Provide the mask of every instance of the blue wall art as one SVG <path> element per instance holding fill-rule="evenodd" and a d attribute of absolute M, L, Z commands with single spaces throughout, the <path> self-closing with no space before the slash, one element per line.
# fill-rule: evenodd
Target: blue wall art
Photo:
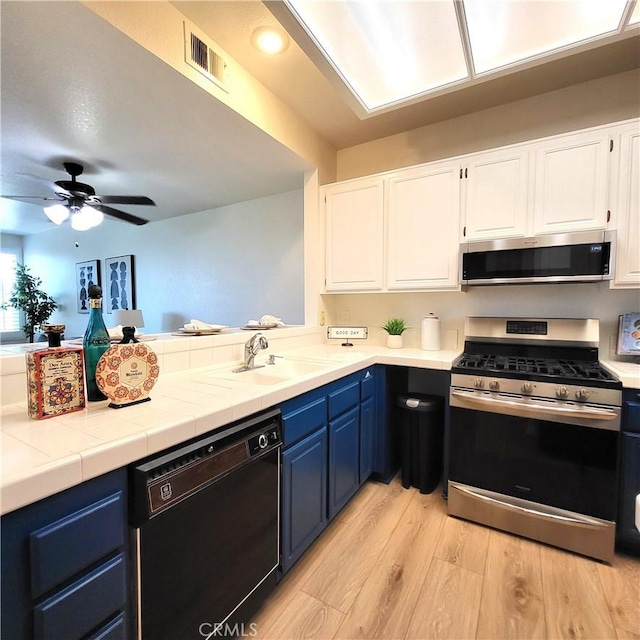
<path fill-rule="evenodd" d="M 105 259 L 105 285 L 103 289 L 103 305 L 108 313 L 119 310 L 135 308 L 134 291 L 133 254 L 124 256 L 109 258 Z"/>
<path fill-rule="evenodd" d="M 90 285 L 95 284 L 100 285 L 100 264 L 98 260 L 92 260 L 83 262 L 76 263 L 76 275 L 77 307 L 78 313 L 89 313 L 88 290 Z"/>

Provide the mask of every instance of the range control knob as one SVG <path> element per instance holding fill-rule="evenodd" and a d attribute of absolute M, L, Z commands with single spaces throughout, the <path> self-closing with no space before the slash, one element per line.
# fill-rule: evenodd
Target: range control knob
<path fill-rule="evenodd" d="M 494 379 L 489 382 L 489 389 L 495 391 L 499 390 L 500 386 L 500 384 L 498 380 Z"/>
<path fill-rule="evenodd" d="M 521 392 L 524 394 L 529 395 L 533 392 L 533 386 L 530 382 L 526 382 L 522 384 L 521 388 Z"/>
<path fill-rule="evenodd" d="M 478 388 L 482 388 L 484 385 L 484 379 L 479 377 L 474 380 L 474 387 L 480 389 Z"/>
<path fill-rule="evenodd" d="M 568 397 L 569 393 L 568 389 L 564 386 L 560 386 L 556 391 L 556 394 L 557 398 L 561 399 L 565 399 Z"/>
<path fill-rule="evenodd" d="M 587 400 L 589 396 L 589 392 L 588 390 L 584 388 L 579 388 L 581 389 L 576 390 L 575 395 L 577 400 L 581 401 L 585 401 Z"/>
<path fill-rule="evenodd" d="M 267 435 L 261 433 L 258 437 L 258 446 L 262 449 L 263 449 L 268 446 L 268 439 Z"/>

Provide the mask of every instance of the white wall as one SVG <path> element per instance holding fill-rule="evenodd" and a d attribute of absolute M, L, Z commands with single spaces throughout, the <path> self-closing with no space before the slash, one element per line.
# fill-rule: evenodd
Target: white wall
<path fill-rule="evenodd" d="M 134 254 L 135 292 L 136 307 L 143 310 L 145 321 L 144 333 L 174 331 L 192 318 L 232 326 L 240 326 L 267 313 L 280 317 L 288 324 L 304 324 L 303 190 L 296 191 L 148 224 L 141 227 L 105 219 L 101 226 L 86 232 L 75 232 L 67 225 L 24 238 L 24 260 L 32 274 L 43 278 L 42 288 L 61 305 L 50 320 L 66 324 L 66 337 L 81 336 L 85 331 L 88 315 L 76 312 L 75 263 L 99 258 L 104 286 L 104 258 Z M 109 314 L 104 313 L 107 326 L 115 325 Z M 33 215 L 40 215 L 35 206 Z"/>
<path fill-rule="evenodd" d="M 458 330 L 458 346 L 462 346 L 464 334 L 464 320 L 466 316 L 595 318 L 600 320 L 601 353 L 605 354 L 609 345 L 609 337 L 616 333 L 618 316 L 624 312 L 640 311 L 640 294 L 638 290 L 610 290 L 608 283 L 599 283 L 473 287 L 464 292 L 323 295 L 328 314 L 328 324 L 340 324 L 341 312 L 349 312 L 349 324 L 370 326 L 370 340 L 383 345 L 387 335 L 378 327 L 390 317 L 402 317 L 411 328 L 405 335 L 404 344 L 410 347 L 420 347 L 420 328 L 422 318 L 431 312 L 440 317 L 443 330 Z"/>

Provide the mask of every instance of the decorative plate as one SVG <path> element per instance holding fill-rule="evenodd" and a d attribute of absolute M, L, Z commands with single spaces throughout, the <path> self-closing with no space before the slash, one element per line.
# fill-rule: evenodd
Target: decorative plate
<path fill-rule="evenodd" d="M 246 325 L 242 327 L 241 328 L 241 329 L 246 330 L 266 330 L 275 328 L 279 326 L 278 324 L 272 323 L 274 324 L 254 325 Z"/>
<path fill-rule="evenodd" d="M 209 328 L 193 329 L 188 329 L 182 328 L 178 329 L 177 334 L 182 335 L 212 335 L 218 333 L 228 327 L 225 325 L 213 325 Z"/>
<path fill-rule="evenodd" d="M 99 389 L 111 400 L 114 405 L 121 406 L 146 400 L 159 375 L 159 368 L 157 354 L 144 343 L 132 343 L 130 344 L 117 344 L 112 346 L 103 354 L 98 362 L 96 370 L 96 382 Z"/>

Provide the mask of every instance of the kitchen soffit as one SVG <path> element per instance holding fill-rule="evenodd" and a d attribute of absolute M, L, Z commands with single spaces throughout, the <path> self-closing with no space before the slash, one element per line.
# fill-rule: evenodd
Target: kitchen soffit
<path fill-rule="evenodd" d="M 598 47 L 637 34 L 640 18 L 639 4 L 634 0 L 567 0 L 563 1 L 469 0 L 406 2 L 328 2 L 313 0 L 286 0 L 267 5 L 285 25 L 298 44 L 340 90 L 355 113 L 362 119 L 486 79 L 510 73 L 584 50 Z"/>

